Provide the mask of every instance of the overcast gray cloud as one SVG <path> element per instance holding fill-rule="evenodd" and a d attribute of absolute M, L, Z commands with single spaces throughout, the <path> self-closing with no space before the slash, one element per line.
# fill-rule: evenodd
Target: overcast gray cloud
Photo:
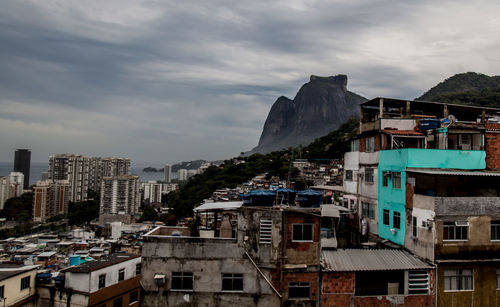
<path fill-rule="evenodd" d="M 260 1 L 153 1 L 3 0 L 0 18 L 0 161 L 10 161 L 16 148 L 32 148 L 34 161 L 46 161 L 49 154 L 68 152 L 131 157 L 133 161 L 172 162 L 201 158 L 220 159 L 231 157 L 256 145 L 268 111 L 278 96 L 285 95 L 291 98 L 311 74 L 321 75 L 348 74 L 350 90 L 369 98 L 380 95 L 402 98 L 414 98 L 443 79 L 456 73 L 474 71 L 496 76 L 499 72 L 500 64 L 497 55 L 499 48 L 500 8 L 496 1 L 363 1 L 316 1 L 312 0 Z"/>

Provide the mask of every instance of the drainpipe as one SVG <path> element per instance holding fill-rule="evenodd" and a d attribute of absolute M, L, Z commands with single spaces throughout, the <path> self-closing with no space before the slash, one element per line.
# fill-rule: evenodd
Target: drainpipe
<path fill-rule="evenodd" d="M 282 296 L 279 292 L 272 284 L 258 267 L 254 261 L 248 253 L 248 252 L 245 251 L 245 255 L 247 256 L 258 272 L 264 279 L 274 291 L 278 296 L 281 300 Z"/>

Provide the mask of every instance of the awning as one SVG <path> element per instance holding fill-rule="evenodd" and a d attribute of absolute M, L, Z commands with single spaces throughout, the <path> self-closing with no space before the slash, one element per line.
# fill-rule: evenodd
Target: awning
<path fill-rule="evenodd" d="M 415 168 L 407 168 L 407 172 L 426 174 L 435 175 L 450 175 L 473 176 L 491 176 L 493 177 L 500 176 L 500 172 L 483 171 L 477 170 L 468 170 L 446 169 L 437 169 Z"/>
<path fill-rule="evenodd" d="M 325 204 L 327 205 L 321 205 L 321 216 L 324 217 L 340 217 L 340 211 L 348 211 L 350 210 L 344 207 L 330 204 Z"/>
<path fill-rule="evenodd" d="M 223 202 L 205 203 L 192 210 L 196 212 L 201 211 L 224 210 L 236 210 L 240 208 L 243 204 L 243 203 L 244 202 L 240 201 L 233 202 Z"/>

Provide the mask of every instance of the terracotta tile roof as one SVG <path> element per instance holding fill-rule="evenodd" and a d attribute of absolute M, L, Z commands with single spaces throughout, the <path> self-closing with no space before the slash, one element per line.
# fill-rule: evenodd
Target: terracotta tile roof
<path fill-rule="evenodd" d="M 424 136 L 424 134 L 420 132 L 413 130 L 406 130 L 388 129 L 384 129 L 383 132 L 386 133 L 395 135 L 410 136 Z"/>

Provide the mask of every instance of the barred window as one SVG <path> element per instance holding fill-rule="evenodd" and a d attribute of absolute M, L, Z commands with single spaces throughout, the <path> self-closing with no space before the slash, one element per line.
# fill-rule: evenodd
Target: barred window
<path fill-rule="evenodd" d="M 491 221 L 490 227 L 491 229 L 491 240 L 500 240 L 500 221 Z"/>
<path fill-rule="evenodd" d="M 30 288 L 30 276 L 29 276 L 22 278 L 21 281 L 20 289 L 21 291 L 25 289 Z"/>
<path fill-rule="evenodd" d="M 363 217 L 367 217 L 373 219 L 375 219 L 375 205 L 370 203 L 362 202 L 362 215 Z"/>
<path fill-rule="evenodd" d="M 393 188 L 396 189 L 401 189 L 401 172 L 393 172 Z"/>

